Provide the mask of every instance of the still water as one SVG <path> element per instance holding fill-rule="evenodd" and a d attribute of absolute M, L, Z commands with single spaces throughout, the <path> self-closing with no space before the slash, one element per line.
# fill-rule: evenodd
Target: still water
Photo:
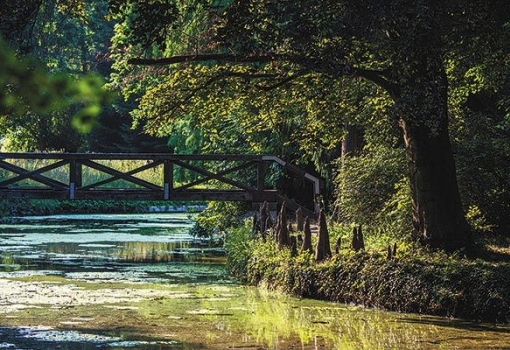
<path fill-rule="evenodd" d="M 195 239 L 187 233 L 194 222 L 185 214 L 155 214 L 151 215 L 74 215 L 18 218 L 0 226 L 0 349 L 319 349 L 510 349 L 510 328 L 430 317 L 392 313 L 326 302 L 298 299 L 239 284 L 229 278 L 224 267 L 225 260 L 221 246 L 214 242 Z"/>

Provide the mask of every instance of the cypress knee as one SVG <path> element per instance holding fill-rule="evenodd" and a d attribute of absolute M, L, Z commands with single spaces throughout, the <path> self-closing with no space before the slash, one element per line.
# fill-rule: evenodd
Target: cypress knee
<path fill-rule="evenodd" d="M 306 217 L 304 221 L 303 236 L 302 252 L 303 251 L 307 251 L 311 253 L 313 253 L 311 238 L 311 234 L 310 221 L 308 217 Z"/>
<path fill-rule="evenodd" d="M 267 234 L 269 230 L 273 229 L 273 225 L 272 221 L 270 217 L 269 216 L 266 220 L 265 229 L 263 236 L 264 241 L 266 240 Z"/>
<path fill-rule="evenodd" d="M 277 232 L 277 241 L 279 246 L 289 246 L 289 234 L 287 225 L 286 214 L 286 203 L 284 202 L 283 201 L 282 206 L 278 217 Z"/>
<path fill-rule="evenodd" d="M 279 244 L 279 238 L 280 226 L 279 215 L 276 219 L 276 223 L 274 224 L 273 237 L 277 244 Z"/>
<path fill-rule="evenodd" d="M 259 212 L 260 228 L 260 232 L 262 236 L 266 236 L 265 235 L 267 228 L 266 224 L 268 216 L 267 215 L 266 207 L 268 204 L 267 202 L 263 202 L 265 203 L 261 204 Z"/>
<path fill-rule="evenodd" d="M 297 255 L 297 240 L 295 236 L 291 236 L 290 239 L 291 256 L 294 257 Z"/>
<path fill-rule="evenodd" d="M 353 236 L 351 246 L 352 249 L 357 252 L 360 248 L 360 244 L 358 238 L 358 231 L 356 227 L 354 227 L 353 230 Z"/>
<path fill-rule="evenodd" d="M 359 249 L 361 250 L 365 250 L 365 246 L 364 239 L 362 232 L 362 227 L 360 224 L 357 233 L 357 240 L 359 245 Z"/>
<path fill-rule="evenodd" d="M 300 206 L 296 212 L 296 218 L 297 230 L 299 231 L 303 231 L 304 227 L 304 222 L 303 215 L 301 207 Z"/>
<path fill-rule="evenodd" d="M 335 245 L 335 254 L 339 254 L 341 246 L 341 237 L 338 237 L 338 238 Z"/>
<path fill-rule="evenodd" d="M 258 233 L 260 232 L 258 218 L 256 212 L 253 216 L 252 221 L 252 235 L 255 237 L 257 237 Z"/>
<path fill-rule="evenodd" d="M 267 217 L 271 217 L 271 214 L 269 204 L 268 202 L 265 202 L 265 209 L 266 215 Z"/>
<path fill-rule="evenodd" d="M 319 213 L 319 232 L 318 241 L 316 246 L 315 257 L 316 261 L 321 261 L 327 259 L 331 257 L 331 250 L 328 231 L 327 228 L 325 213 L 321 210 Z"/>

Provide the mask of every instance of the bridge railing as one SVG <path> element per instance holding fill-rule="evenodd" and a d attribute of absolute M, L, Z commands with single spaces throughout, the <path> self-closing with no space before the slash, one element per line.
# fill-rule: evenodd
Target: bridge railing
<path fill-rule="evenodd" d="M 149 200 L 218 200 L 264 202 L 279 202 L 286 200 L 289 207 L 296 209 L 303 206 L 279 194 L 274 190 L 266 188 L 267 164 L 277 164 L 293 175 L 311 183 L 314 208 L 307 208 L 312 213 L 318 213 L 317 200 L 320 194 L 320 180 L 311 174 L 275 156 L 269 155 L 223 155 L 217 154 L 195 155 L 185 155 L 154 153 L 0 153 L 0 194 L 0 198 L 73 199 L 126 199 Z M 194 174 L 196 178 L 185 183 L 176 182 L 174 176 L 176 166 Z M 162 178 L 158 181 L 142 178 L 138 175 L 152 169 L 162 171 Z M 100 173 L 103 177 L 84 182 L 84 168 Z M 116 161 L 132 162 L 133 168 L 120 170 L 109 164 Z M 53 178 L 45 174 L 58 169 L 67 175 L 65 180 Z M 127 188 L 104 188 L 121 179 L 132 187 Z M 251 174 L 243 179 L 238 176 L 240 171 Z M 32 186 L 22 185 L 25 180 L 31 180 Z M 208 168 L 205 163 L 216 163 L 213 169 Z M 211 181 L 216 183 L 212 188 L 205 186 Z M 45 187 L 35 187 L 34 182 Z"/>

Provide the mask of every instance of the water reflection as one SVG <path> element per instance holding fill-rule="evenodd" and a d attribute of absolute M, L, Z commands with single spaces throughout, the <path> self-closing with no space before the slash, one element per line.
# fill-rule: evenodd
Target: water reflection
<path fill-rule="evenodd" d="M 143 282 L 144 278 L 149 282 L 173 282 L 177 281 L 202 282 L 227 279 L 223 268 L 224 256 L 221 248 L 216 242 L 193 239 L 188 233 L 193 221 L 183 214 L 159 214 L 157 215 L 119 215 L 92 215 L 88 217 L 81 215 L 19 218 L 8 224 L 0 225 L 0 249 L 2 262 L 0 271 L 8 272 L 21 269 L 38 270 L 42 269 L 63 272 L 70 278 L 78 276 L 82 279 L 92 280 L 96 277 L 102 279 L 106 276 L 111 280 L 120 281 L 127 276 L 133 276 L 126 282 Z M 205 276 L 202 265 L 207 265 L 209 275 Z M 154 264 L 165 264 L 154 270 Z M 196 276 L 193 270 L 201 270 Z"/>
<path fill-rule="evenodd" d="M 196 349 L 200 348 L 339 349 L 510 349 L 510 328 L 443 319 L 391 313 L 313 300 L 301 300 L 234 283 L 225 273 L 223 252 L 216 242 L 196 240 L 187 233 L 193 222 L 185 215 L 160 214 L 146 216 L 112 215 L 39 217 L 20 219 L 0 226 L 0 348 L 37 349 Z"/>

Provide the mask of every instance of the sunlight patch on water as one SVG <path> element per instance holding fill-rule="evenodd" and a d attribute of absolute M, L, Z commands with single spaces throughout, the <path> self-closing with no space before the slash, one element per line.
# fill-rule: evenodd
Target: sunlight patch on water
<path fill-rule="evenodd" d="M 51 221 L 57 220 L 66 221 L 138 221 L 136 222 L 145 221 L 157 221 L 180 220 L 189 220 L 189 217 L 195 216 L 193 214 L 183 213 L 156 213 L 152 214 L 72 214 L 58 215 L 36 216 L 29 216 L 13 217 L 14 220 L 19 219 L 26 221 L 40 221 L 38 220 Z"/>
<path fill-rule="evenodd" d="M 30 282 L 7 280 L 0 279 L 0 305 L 18 305 L 41 306 L 47 305 L 56 306 L 71 306 L 86 305 L 113 304 L 131 302 L 139 302 L 145 300 L 152 300 L 162 298 L 170 299 L 177 298 L 189 298 L 194 296 L 192 294 L 180 291 L 145 289 L 137 289 L 125 288 L 119 289 L 103 288 L 90 290 L 71 284 L 65 284 L 41 282 Z"/>
<path fill-rule="evenodd" d="M 62 275 L 63 273 L 62 271 L 54 270 L 19 270 L 21 271 L 4 272 L 0 272 L 0 278 L 20 278 L 38 276 L 58 275 Z"/>

